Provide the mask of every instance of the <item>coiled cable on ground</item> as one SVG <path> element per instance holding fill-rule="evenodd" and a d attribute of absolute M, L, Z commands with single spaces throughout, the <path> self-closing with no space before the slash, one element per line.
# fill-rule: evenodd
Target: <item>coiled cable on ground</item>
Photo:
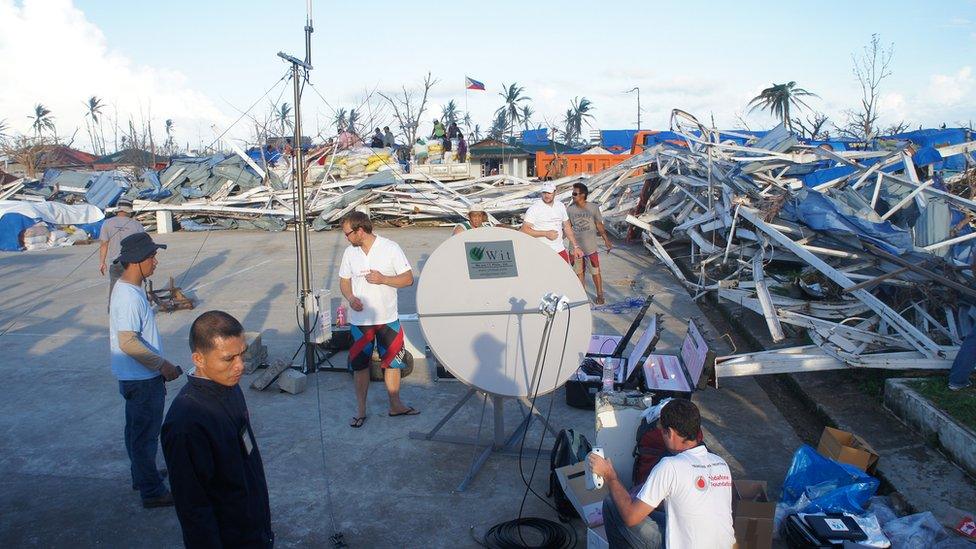
<path fill-rule="evenodd" d="M 482 540 L 474 540 L 487 549 L 521 549 L 525 548 L 568 549 L 574 546 L 567 529 L 573 526 L 566 526 L 550 520 L 534 517 L 525 517 L 499 523 L 489 529 Z M 533 544 L 526 543 L 530 538 Z M 530 535 L 533 530 L 537 535 Z"/>

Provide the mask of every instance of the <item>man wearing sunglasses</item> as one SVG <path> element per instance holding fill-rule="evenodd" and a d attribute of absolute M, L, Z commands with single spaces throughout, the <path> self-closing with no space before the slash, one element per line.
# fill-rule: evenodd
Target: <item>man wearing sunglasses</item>
<path fill-rule="evenodd" d="M 584 183 L 575 183 L 573 187 L 572 197 L 573 201 L 567 209 L 568 214 L 573 231 L 582 249 L 582 257 L 575 259 L 572 263 L 581 283 L 585 287 L 585 269 L 589 262 L 591 275 L 597 292 L 595 304 L 605 304 L 598 251 L 597 234 L 601 236 L 606 246 L 608 253 L 612 248 L 612 244 L 606 231 L 599 208 L 597 204 L 587 202 L 588 189 Z"/>
<path fill-rule="evenodd" d="M 541 198 L 533 203 L 527 210 L 524 216 L 521 231 L 533 237 L 550 247 L 568 263 L 570 263 L 570 256 L 565 247 L 563 241 L 564 235 L 570 241 L 574 254 L 577 259 L 581 258 L 583 253 L 577 243 L 565 206 L 560 202 L 555 200 L 555 185 L 550 182 L 544 182 L 541 187 Z"/>
<path fill-rule="evenodd" d="M 349 424 L 353 428 L 362 428 L 367 416 L 366 407 L 369 384 L 369 367 L 374 345 L 377 345 L 390 402 L 389 417 L 418 415 L 419 411 L 403 403 L 399 397 L 401 369 L 405 367 L 404 333 L 400 325 L 397 304 L 397 289 L 413 285 L 412 269 L 401 248 L 393 241 L 374 234 L 371 221 L 365 213 L 355 211 L 348 214 L 342 222 L 342 230 L 350 245 L 343 254 L 339 271 L 340 291 L 350 305 L 349 317 L 350 329 L 354 341 L 349 351 L 349 364 L 353 372 L 358 409 Z"/>

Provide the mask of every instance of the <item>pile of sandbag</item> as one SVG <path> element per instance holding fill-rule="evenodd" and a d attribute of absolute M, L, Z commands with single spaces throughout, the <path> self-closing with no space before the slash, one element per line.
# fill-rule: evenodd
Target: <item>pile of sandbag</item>
<path fill-rule="evenodd" d="M 331 162 L 333 173 L 340 179 L 344 179 L 396 168 L 398 164 L 388 149 L 373 149 L 365 147 L 358 148 L 339 152 L 322 160 L 321 164 L 328 167 Z"/>

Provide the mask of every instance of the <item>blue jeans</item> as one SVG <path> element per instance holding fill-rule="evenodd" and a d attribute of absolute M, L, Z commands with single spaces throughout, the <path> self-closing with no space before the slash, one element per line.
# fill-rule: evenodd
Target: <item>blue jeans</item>
<path fill-rule="evenodd" d="M 963 342 L 954 361 L 949 374 L 949 383 L 956 385 L 965 385 L 969 379 L 976 365 L 976 327 L 974 327 Z"/>
<path fill-rule="evenodd" d="M 639 524 L 632 527 L 626 526 L 620 512 L 610 496 L 603 500 L 603 513 L 604 525 L 610 549 L 656 549 L 664 547 L 664 538 L 666 519 L 665 513 L 661 511 L 654 511 Z"/>
<path fill-rule="evenodd" d="M 124 435 L 126 450 L 130 461 L 132 485 L 138 489 L 143 499 L 156 497 L 165 493 L 167 489 L 156 465 L 156 459 L 165 401 L 165 382 L 161 376 L 146 380 L 119 381 L 119 390 L 125 401 L 125 422 Z"/>

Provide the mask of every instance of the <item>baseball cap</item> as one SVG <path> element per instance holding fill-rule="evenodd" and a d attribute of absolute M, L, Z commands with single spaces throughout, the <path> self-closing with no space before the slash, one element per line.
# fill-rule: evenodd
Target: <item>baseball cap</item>
<path fill-rule="evenodd" d="M 474 213 L 477 212 L 486 213 L 486 211 L 484 207 L 479 204 L 481 203 L 473 203 L 469 206 L 468 210 L 468 214 Z"/>
<path fill-rule="evenodd" d="M 543 193 L 554 193 L 556 189 L 556 187 L 554 183 L 550 182 L 546 182 L 542 184 L 540 191 Z"/>
<path fill-rule="evenodd" d="M 116 204 L 116 208 L 120 211 L 132 212 L 133 208 L 133 203 L 131 199 L 125 198 L 120 198 Z"/>

